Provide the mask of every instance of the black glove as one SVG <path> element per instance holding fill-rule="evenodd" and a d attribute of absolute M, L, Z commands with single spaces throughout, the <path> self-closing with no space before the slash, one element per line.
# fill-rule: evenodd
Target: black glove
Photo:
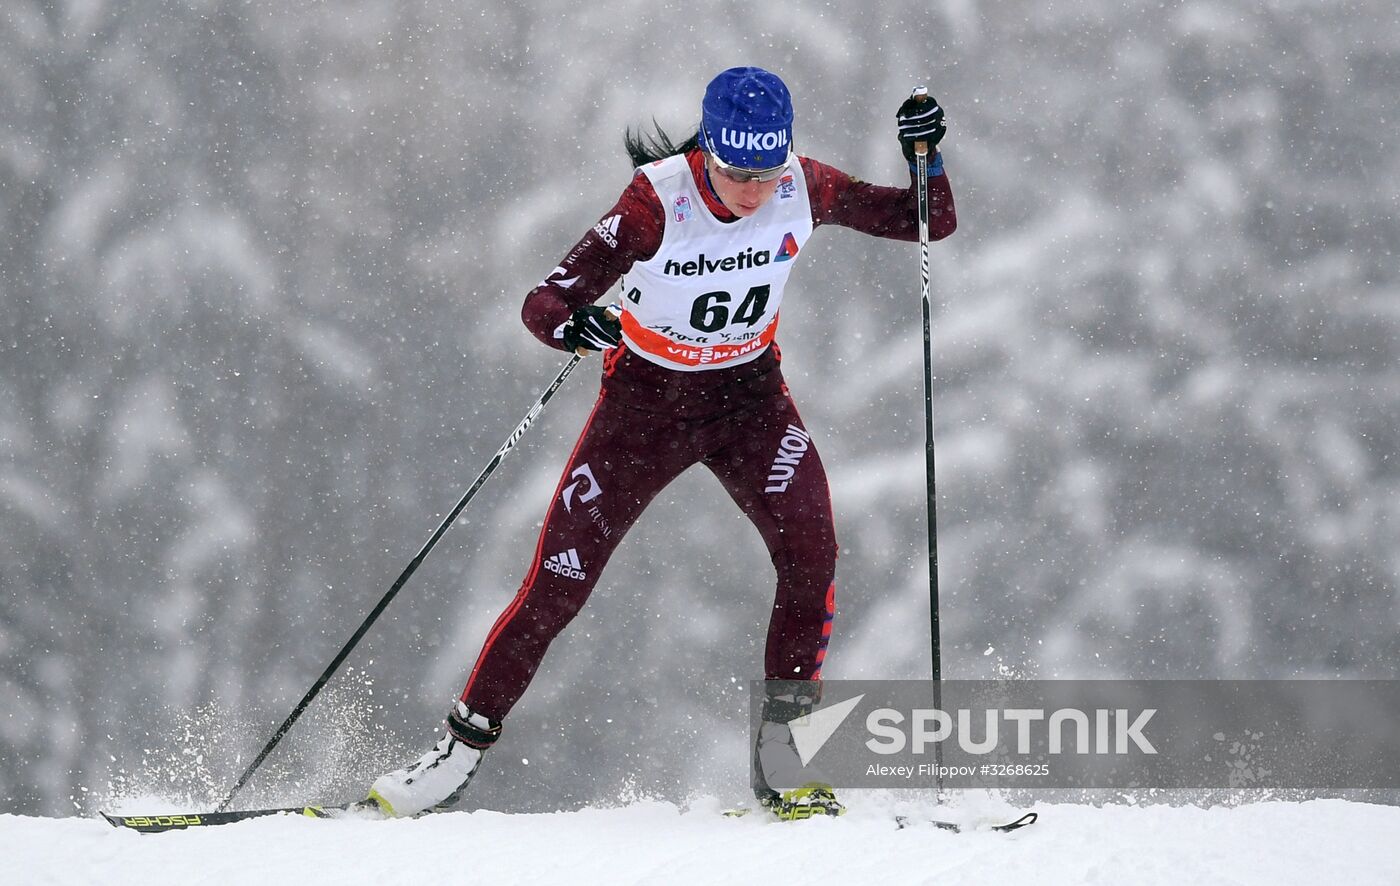
<path fill-rule="evenodd" d="M 584 350 L 600 351 L 617 346 L 621 339 L 621 321 L 605 307 L 596 305 L 586 305 L 576 310 L 564 325 L 562 331 L 562 339 L 566 349 L 573 352 Z"/>
<path fill-rule="evenodd" d="M 904 156 L 911 163 L 915 162 L 914 143 L 918 141 L 927 142 L 930 161 L 939 143 L 946 133 L 944 111 L 935 99 L 926 94 L 912 95 L 902 103 L 897 112 L 898 136 Z"/>

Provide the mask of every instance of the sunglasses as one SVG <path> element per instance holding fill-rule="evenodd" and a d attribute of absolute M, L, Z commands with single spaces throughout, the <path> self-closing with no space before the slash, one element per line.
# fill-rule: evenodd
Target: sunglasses
<path fill-rule="evenodd" d="M 737 183 L 760 182 L 770 182 L 778 178 L 787 168 L 791 161 L 792 156 L 790 147 L 788 153 L 780 165 L 762 169 L 752 169 L 729 164 L 722 160 L 717 154 L 710 150 L 706 151 L 707 156 L 712 160 L 718 170 L 727 178 Z M 713 143 L 707 131 L 705 135 L 706 145 Z"/>

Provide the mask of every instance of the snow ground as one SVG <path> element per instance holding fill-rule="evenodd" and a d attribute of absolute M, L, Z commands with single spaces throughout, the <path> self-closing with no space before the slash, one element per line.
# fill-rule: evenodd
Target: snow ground
<path fill-rule="evenodd" d="M 0 815 L 0 851 L 6 884 L 53 884 L 430 884 L 448 882 L 492 884 L 733 884 L 737 883 L 1026 884 L 1238 884 L 1363 886 L 1400 883 L 1400 808 L 1334 800 L 1262 803 L 1231 808 L 1040 805 L 1041 822 L 1017 833 L 947 833 L 930 827 L 897 830 L 887 809 L 868 805 L 841 818 L 789 823 L 719 817 L 719 802 L 707 799 L 684 810 L 659 802 L 551 814 L 449 813 L 408 821 L 321 821 L 291 817 L 265 818 L 222 827 L 152 835 L 116 830 L 100 819 L 49 819 Z"/>

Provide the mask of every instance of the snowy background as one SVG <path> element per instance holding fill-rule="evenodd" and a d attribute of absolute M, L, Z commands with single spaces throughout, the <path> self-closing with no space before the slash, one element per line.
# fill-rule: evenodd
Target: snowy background
<path fill-rule="evenodd" d="M 707 79 L 730 64 L 760 64 L 781 73 L 795 94 L 797 149 L 874 182 L 905 183 L 892 113 L 921 81 L 949 110 L 945 156 L 959 205 L 959 233 L 933 248 L 944 664 L 947 677 L 1396 677 L 1400 658 L 1400 150 L 1400 19 L 1391 0 L 1163 2 L 681 2 L 538 3 L 0 0 L 0 812 L 86 814 L 115 794 L 218 798 L 370 609 L 563 363 L 519 325 L 520 298 L 613 202 L 629 178 L 622 130 L 651 122 L 688 135 Z M 712 478 L 697 469 L 665 492 L 618 551 L 586 610 L 555 646 L 472 791 L 468 806 L 550 810 L 644 795 L 680 802 L 692 789 L 743 794 L 748 680 L 759 675 L 772 576 L 761 542 Z M 788 380 L 830 470 L 842 552 L 829 678 L 914 678 L 929 670 L 917 249 L 824 228 L 791 281 L 781 337 Z M 339 800 L 428 745 L 491 624 L 523 577 L 543 510 L 597 388 L 595 361 L 574 377 L 247 792 L 244 800 Z"/>

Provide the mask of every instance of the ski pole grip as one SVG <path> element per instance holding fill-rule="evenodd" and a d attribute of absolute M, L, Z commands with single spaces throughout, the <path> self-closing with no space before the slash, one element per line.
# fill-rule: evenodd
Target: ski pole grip
<path fill-rule="evenodd" d="M 927 87 L 921 85 L 914 87 L 911 93 L 911 98 L 918 104 L 925 104 L 929 99 Z M 914 146 L 915 154 L 919 156 L 928 156 L 928 145 L 926 141 L 915 141 Z"/>
<path fill-rule="evenodd" d="M 621 314 L 621 306 L 618 304 L 610 304 L 605 309 L 605 314 L 611 318 L 616 320 L 620 320 Z M 587 348 L 580 347 L 575 350 L 575 354 L 580 357 L 585 357 L 594 352 Z"/>

